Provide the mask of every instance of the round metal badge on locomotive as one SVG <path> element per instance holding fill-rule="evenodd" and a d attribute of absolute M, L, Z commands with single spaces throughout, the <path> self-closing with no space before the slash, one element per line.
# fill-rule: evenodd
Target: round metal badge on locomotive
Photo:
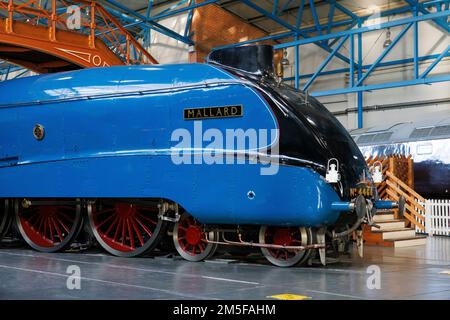
<path fill-rule="evenodd" d="M 43 140 L 45 135 L 45 131 L 43 126 L 39 124 L 36 124 L 34 127 L 33 132 L 33 136 L 34 136 L 36 140 Z"/>

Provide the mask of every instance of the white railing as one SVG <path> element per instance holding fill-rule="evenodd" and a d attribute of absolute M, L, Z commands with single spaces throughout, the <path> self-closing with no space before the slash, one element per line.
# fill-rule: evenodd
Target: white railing
<path fill-rule="evenodd" d="M 425 231 L 429 236 L 438 235 L 450 236 L 450 200 L 437 200 L 432 199 L 426 200 L 425 207 Z"/>

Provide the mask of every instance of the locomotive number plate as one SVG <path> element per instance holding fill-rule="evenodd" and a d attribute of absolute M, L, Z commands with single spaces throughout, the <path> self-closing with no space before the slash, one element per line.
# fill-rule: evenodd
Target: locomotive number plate
<path fill-rule="evenodd" d="M 243 105 L 234 105 L 232 106 L 211 107 L 201 108 L 194 108 L 184 109 L 184 119 L 187 120 L 212 119 L 219 118 L 224 118 L 243 117 Z"/>

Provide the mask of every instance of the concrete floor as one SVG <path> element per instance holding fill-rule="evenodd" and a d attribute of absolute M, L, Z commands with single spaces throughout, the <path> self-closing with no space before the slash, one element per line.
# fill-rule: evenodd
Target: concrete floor
<path fill-rule="evenodd" d="M 366 247 L 364 260 L 355 255 L 352 259 L 347 258 L 327 266 L 301 267 L 282 269 L 270 265 L 225 259 L 216 259 L 200 263 L 192 263 L 181 260 L 161 257 L 128 259 L 113 257 L 101 252 L 43 254 L 24 248 L 4 248 L 0 250 L 0 299 L 183 299 L 271 299 L 270 296 L 281 294 L 294 294 L 316 299 L 450 299 L 450 238 L 436 237 L 428 238 L 426 246 L 399 248 Z M 79 266 L 81 273 L 81 290 L 68 290 L 66 284 L 68 277 L 67 268 L 72 265 Z M 380 289 L 369 289 L 366 284 L 369 276 L 366 269 L 371 265 L 378 265 L 381 270 Z"/>

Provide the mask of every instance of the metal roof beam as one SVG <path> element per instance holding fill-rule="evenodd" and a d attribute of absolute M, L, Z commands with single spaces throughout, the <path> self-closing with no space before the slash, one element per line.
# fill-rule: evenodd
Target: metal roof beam
<path fill-rule="evenodd" d="M 380 25 L 374 26 L 369 26 L 353 29 L 337 32 L 328 35 L 324 35 L 312 38 L 300 40 L 282 44 L 276 46 L 276 49 L 281 49 L 289 47 L 322 41 L 336 38 L 336 37 L 354 34 L 364 33 L 387 28 L 390 28 L 416 22 L 431 20 L 438 18 L 446 17 L 450 15 L 450 10 L 447 10 L 439 12 L 426 14 L 415 17 L 410 17 L 379 24 Z"/>
<path fill-rule="evenodd" d="M 306 39 L 310 38 L 309 37 L 308 35 L 303 33 L 302 31 L 291 25 L 285 21 L 276 16 L 257 5 L 250 0 L 241 0 L 243 4 L 244 3 L 253 9 L 265 15 L 271 19 L 284 27 L 289 30 L 301 36 Z M 318 46 L 330 53 L 334 50 L 330 48 L 326 45 L 322 43 L 315 43 Z M 340 58 L 342 60 L 347 63 L 350 63 L 350 60 L 346 57 L 341 54 L 337 53 L 336 52 L 336 57 Z M 314 43 L 315 41 L 310 42 Z"/>
<path fill-rule="evenodd" d="M 416 0 L 404 0 L 405 2 L 409 4 L 413 12 L 414 12 L 415 8 L 416 8 L 423 14 L 429 14 L 430 12 L 426 9 L 422 3 L 420 3 Z M 440 19 L 433 19 L 433 22 L 437 25 L 439 29 L 445 33 L 450 33 L 450 28 L 449 24 L 445 21 Z M 438 13 L 442 11 L 438 9 Z M 430 5 L 433 1 L 432 1 L 428 4 Z M 448 6 L 447 9 L 445 10 L 448 10 Z"/>
<path fill-rule="evenodd" d="M 190 45 L 194 44 L 192 40 L 177 33 L 173 31 L 168 28 L 163 26 L 152 19 L 147 19 L 147 17 L 135 11 L 130 9 L 114 0 L 105 0 L 105 2 L 135 17 L 141 21 L 145 25 L 165 35 L 187 44 Z M 127 16 L 124 14 L 120 14 L 119 12 L 119 16 L 124 18 Z M 107 8 L 108 12 L 112 8 Z M 118 12 L 114 10 L 116 16 Z"/>

